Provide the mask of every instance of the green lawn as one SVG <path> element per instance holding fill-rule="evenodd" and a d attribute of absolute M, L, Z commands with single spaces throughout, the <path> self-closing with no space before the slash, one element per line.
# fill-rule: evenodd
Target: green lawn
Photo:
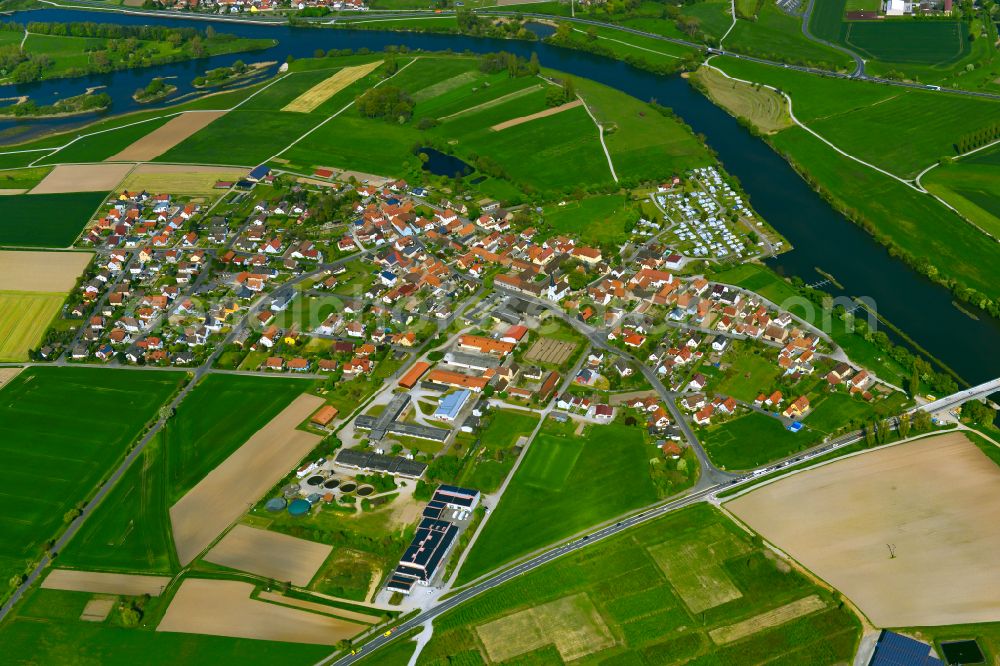
<path fill-rule="evenodd" d="M 0 517 L 0 596 L 6 596 L 8 582 L 40 554 L 42 544 L 62 530 L 67 513 L 90 496 L 147 423 L 157 418 L 157 410 L 181 384 L 186 373 L 79 368 L 28 368 L 0 391 L 0 485 L 5 491 Z"/>
<path fill-rule="evenodd" d="M 410 149 L 421 140 L 419 132 L 410 125 L 403 125 L 359 117 L 356 110 L 350 109 L 311 134 L 308 141 L 300 142 L 282 156 L 303 165 L 326 165 L 384 176 L 400 176 L 409 167 L 415 167 L 420 163 Z M 315 124 L 315 116 L 304 116 L 312 118 Z"/>
<path fill-rule="evenodd" d="M 579 237 L 583 242 L 596 244 L 609 243 L 619 245 L 626 240 L 628 228 L 637 220 L 638 214 L 628 203 L 625 195 L 619 194 L 591 196 L 578 201 L 570 200 L 563 205 L 551 204 L 543 210 L 544 222 L 541 228 L 545 234 L 560 235 L 573 235 Z"/>
<path fill-rule="evenodd" d="M 553 562 L 491 590 L 435 620 L 435 633 L 421 655 L 421 666 L 478 665 L 501 661 L 489 658 L 488 646 L 505 651 L 503 663 L 533 664 L 561 664 L 565 663 L 646 665 L 675 664 L 746 666 L 768 663 L 783 666 L 850 662 L 860 633 L 860 623 L 846 607 L 837 604 L 832 595 L 751 541 L 750 537 L 715 509 L 700 503 Z M 717 646 L 708 633 L 814 595 L 820 603 L 814 612 Z M 564 657 L 555 646 L 578 648 Z M 705 601 L 730 600 L 704 609 Z M 377 651 L 366 663 L 380 663 Z"/>
<path fill-rule="evenodd" d="M 167 504 L 173 504 L 299 395 L 312 386 L 308 380 L 285 378 L 263 378 L 250 376 L 209 374 L 197 385 L 179 406 L 175 415 L 163 430 L 163 444 L 166 457 Z"/>
<path fill-rule="evenodd" d="M 948 166 L 936 168 L 923 177 L 921 182 L 929 190 L 946 200 L 974 223 L 995 236 L 1000 236 L 1000 164 L 991 164 L 985 161 L 979 161 L 973 156 Z"/>
<path fill-rule="evenodd" d="M 779 420 L 756 412 L 752 412 L 727 422 L 709 426 L 698 433 L 698 437 L 712 461 L 723 469 L 734 470 L 751 469 L 794 453 L 816 443 L 822 438 L 822 434 L 804 429 L 797 433 L 788 432 Z"/>
<path fill-rule="evenodd" d="M 85 192 L 60 194 L 14 195 L 2 197 L 3 214 L 0 218 L 0 245 L 47 247 L 63 248 L 71 245 L 104 199 L 106 192 Z"/>
<path fill-rule="evenodd" d="M 647 450 L 640 430 L 619 425 L 593 426 L 582 436 L 572 435 L 574 425 L 558 427 L 547 424 L 532 443 L 506 492 L 479 536 L 459 574 L 458 582 L 466 582 L 520 556 L 600 522 L 655 501 L 658 495 L 649 475 Z"/>
<path fill-rule="evenodd" d="M 480 438 L 484 446 L 491 449 L 503 449 L 514 445 L 520 437 L 529 435 L 534 429 L 538 422 L 538 415 L 530 412 L 508 409 L 497 409 L 490 412 L 490 426 L 481 432 Z"/>
<path fill-rule="evenodd" d="M 773 348 L 752 346 L 735 342 L 733 348 L 726 353 L 724 361 L 728 366 L 721 380 L 714 388 L 716 392 L 733 397 L 742 401 L 752 403 L 759 393 L 770 394 L 783 371 L 778 365 Z"/>
<path fill-rule="evenodd" d="M 490 423 L 479 434 L 480 449 L 471 455 L 455 482 L 462 486 L 474 488 L 484 493 L 491 493 L 496 491 L 506 478 L 518 458 L 520 451 L 515 445 L 521 437 L 530 435 L 538 422 L 538 415 L 529 412 L 509 410 L 495 410 L 490 413 Z"/>

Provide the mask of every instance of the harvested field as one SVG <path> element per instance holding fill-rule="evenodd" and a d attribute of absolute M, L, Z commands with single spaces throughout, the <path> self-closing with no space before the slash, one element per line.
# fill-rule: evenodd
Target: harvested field
<path fill-rule="evenodd" d="M 797 618 L 820 610 L 826 607 L 825 602 L 816 595 L 811 595 L 731 625 L 717 628 L 710 631 L 709 635 L 715 644 L 720 645 L 731 643 L 740 639 L 788 622 Z"/>
<path fill-rule="evenodd" d="M 171 602 L 156 631 L 190 633 L 287 642 L 332 645 L 343 639 L 349 639 L 366 629 L 365 625 L 262 601 L 251 599 L 254 585 L 237 581 L 197 579 L 188 578 L 184 580 Z"/>
<path fill-rule="evenodd" d="M 381 621 L 379 617 L 360 613 L 323 604 L 285 596 L 272 592 L 262 592 L 258 595 L 259 599 L 287 605 L 328 615 L 366 624 L 376 624 Z"/>
<path fill-rule="evenodd" d="M 476 632 L 485 647 L 490 662 L 502 662 L 553 643 L 563 661 L 569 662 L 612 646 L 615 641 L 599 612 L 584 592 L 513 614 L 476 627 Z"/>
<path fill-rule="evenodd" d="M 109 615 L 115 604 L 115 599 L 111 598 L 94 598 L 88 602 L 80 616 L 80 620 L 91 622 L 103 622 Z"/>
<path fill-rule="evenodd" d="M 0 251 L 0 290 L 31 292 L 69 292 L 75 287 L 77 279 L 93 258 L 93 254 L 88 252 L 43 252 L 21 251 Z"/>
<path fill-rule="evenodd" d="M 48 194 L 86 192 L 107 192 L 115 188 L 133 168 L 133 164 L 84 164 L 80 165 L 63 165 L 57 166 L 37 185 L 31 190 L 29 194 Z"/>
<path fill-rule="evenodd" d="M 0 196 L 9 196 L 22 194 L 28 191 L 25 189 L 7 188 L 3 188 L 5 189 L 0 189 Z"/>
<path fill-rule="evenodd" d="M 691 612 L 696 614 L 742 597 L 741 593 L 720 563 L 748 551 L 747 545 L 738 540 L 718 525 L 712 525 L 682 540 L 674 540 L 651 547 L 648 551 L 674 587 Z"/>
<path fill-rule="evenodd" d="M 301 395 L 232 454 L 170 508 L 170 515 L 175 543 L 181 565 L 188 564 L 234 522 L 253 504 L 319 443 L 321 437 L 294 429 L 324 403 L 323 399 L 312 395 Z"/>
<path fill-rule="evenodd" d="M 820 466 L 762 486 L 727 503 L 727 508 L 773 543 L 850 598 L 876 626 L 934 626 L 995 621 L 1000 613 L 1000 569 L 993 565 L 996 552 L 1000 551 L 1000 533 L 995 526 L 1000 510 L 1000 468 L 960 433 L 950 433 L 860 454 Z"/>
<path fill-rule="evenodd" d="M 332 546 L 326 545 L 287 535 L 237 524 L 205 557 L 207 561 L 231 568 L 256 574 L 280 581 L 289 581 L 294 585 L 303 587 L 309 584 L 332 550 Z"/>
<path fill-rule="evenodd" d="M 215 189 L 214 185 L 218 180 L 233 181 L 239 180 L 245 174 L 245 170 L 228 167 L 194 166 L 157 164 L 144 164 L 137 167 L 121 184 L 121 189 L 190 194 L 219 194 L 220 190 Z"/>
<path fill-rule="evenodd" d="M 16 377 L 19 373 L 23 371 L 24 367 L 4 367 L 0 369 L 0 388 L 1 388 Z"/>
<path fill-rule="evenodd" d="M 143 137 L 134 142 L 116 154 L 110 157 L 105 161 L 148 161 L 157 157 L 224 115 L 227 111 L 199 111 L 182 113 Z"/>
<path fill-rule="evenodd" d="M 573 101 L 532 114 L 511 119 L 494 125 L 489 128 L 493 131 L 501 131 L 534 120 L 551 116 L 577 107 L 583 104 L 582 100 L 578 99 Z"/>
<path fill-rule="evenodd" d="M 66 293 L 51 293 L 12 291 L 0 291 L 0 361 L 28 361 L 28 352 L 40 344 L 49 325 L 58 314 L 66 298 Z"/>
<path fill-rule="evenodd" d="M 473 106 L 443 117 L 438 120 L 446 120 L 487 109 L 533 93 L 542 88 L 542 84 L 539 84 L 518 90 L 489 101 Z"/>
<path fill-rule="evenodd" d="M 170 578 L 166 576 L 155 576 L 132 574 L 109 573 L 64 569 L 53 569 L 43 581 L 42 588 L 108 594 L 114 594 L 130 596 L 139 596 L 145 594 L 152 596 L 159 596 L 170 582 Z"/>
<path fill-rule="evenodd" d="M 371 63 L 343 68 L 327 79 L 306 91 L 283 107 L 282 111 L 308 113 L 314 110 L 334 95 L 353 83 L 369 74 L 383 64 L 380 60 Z"/>
<path fill-rule="evenodd" d="M 525 360 L 531 362 L 537 362 L 555 365 L 560 365 L 568 359 L 577 347 L 576 343 L 558 340 L 550 338 L 539 338 L 524 355 Z"/>

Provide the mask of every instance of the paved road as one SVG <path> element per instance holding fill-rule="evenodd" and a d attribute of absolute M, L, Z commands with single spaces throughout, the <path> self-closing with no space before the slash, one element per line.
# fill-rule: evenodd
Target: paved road
<path fill-rule="evenodd" d="M 829 42 L 814 35 L 811 31 L 809 25 L 812 12 L 815 4 L 815 0 L 810 0 L 803 15 L 802 22 L 802 33 L 806 38 L 834 49 L 851 57 L 855 64 L 855 69 L 851 76 L 858 78 L 865 78 L 865 62 L 858 54 L 840 45 Z"/>

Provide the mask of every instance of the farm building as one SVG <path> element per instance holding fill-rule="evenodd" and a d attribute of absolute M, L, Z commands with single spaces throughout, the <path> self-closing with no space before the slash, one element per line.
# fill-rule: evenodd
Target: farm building
<path fill-rule="evenodd" d="M 880 635 L 867 666 L 942 666 L 942 662 L 935 657 L 930 655 L 930 646 L 914 639 L 884 629 Z"/>
<path fill-rule="evenodd" d="M 399 381 L 399 386 L 407 389 L 411 389 L 415 386 L 417 382 L 430 367 L 429 363 L 422 361 L 418 361 Z"/>
<path fill-rule="evenodd" d="M 416 479 L 421 477 L 427 468 L 427 464 L 410 460 L 397 456 L 389 456 L 353 449 L 340 449 L 335 459 L 335 463 L 342 466 L 367 471 L 372 471 Z"/>
<path fill-rule="evenodd" d="M 439 568 L 455 544 L 458 533 L 458 527 L 446 521 L 429 518 L 422 518 L 413 540 L 401 559 L 399 564 L 387 585 L 387 589 L 408 594 L 416 582 L 427 586 L 433 580 Z"/>
<path fill-rule="evenodd" d="M 311 416 L 310 424 L 325 428 L 335 419 L 339 412 L 336 408 L 330 405 L 324 405 Z"/>
<path fill-rule="evenodd" d="M 434 413 L 432 418 L 448 421 L 454 421 L 465 405 L 471 395 L 471 391 L 464 389 L 445 396 L 440 402 L 438 407 Z"/>
<path fill-rule="evenodd" d="M 448 485 L 440 485 L 436 491 L 431 501 L 438 502 L 451 509 L 473 511 L 478 505 L 480 495 L 479 491 Z"/>

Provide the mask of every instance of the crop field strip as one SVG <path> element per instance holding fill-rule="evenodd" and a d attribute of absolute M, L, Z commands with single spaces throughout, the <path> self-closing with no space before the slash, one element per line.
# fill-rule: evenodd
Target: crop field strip
<path fill-rule="evenodd" d="M 39 346 L 49 325 L 58 315 L 66 298 L 66 293 L 49 293 L 0 290 L 0 361 L 4 362 L 28 360 L 28 351 Z"/>
<path fill-rule="evenodd" d="M 282 111 L 304 113 L 308 113 L 313 111 L 330 98 L 356 81 L 366 76 L 382 65 L 379 60 L 365 65 L 345 67 L 325 80 L 305 92 L 282 108 Z"/>

